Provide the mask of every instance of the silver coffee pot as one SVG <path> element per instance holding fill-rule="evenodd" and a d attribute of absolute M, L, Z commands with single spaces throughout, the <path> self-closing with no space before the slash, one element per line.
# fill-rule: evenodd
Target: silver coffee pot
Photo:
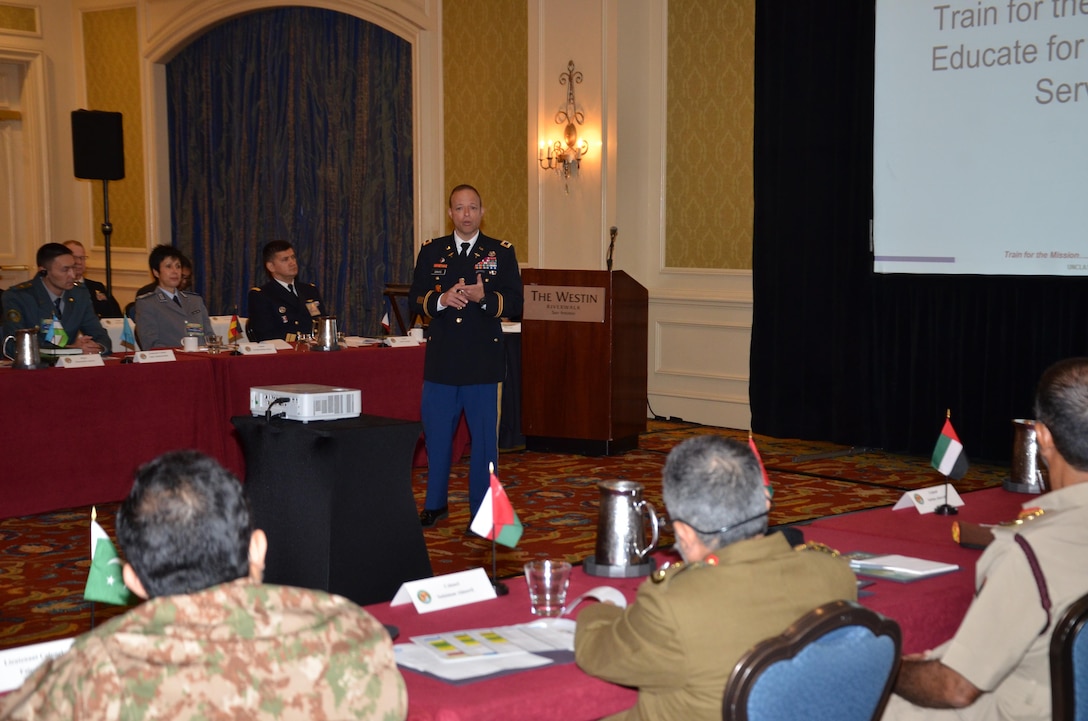
<path fill-rule="evenodd" d="M 595 556 L 585 560 L 584 569 L 589 575 L 612 577 L 635 577 L 647 575 L 653 571 L 655 563 L 649 554 L 656 547 L 659 536 L 659 521 L 653 506 L 642 498 L 643 486 L 637 482 L 621 480 L 599 481 L 598 486 L 601 493 Z M 646 527 L 648 521 L 652 538 L 646 543 Z"/>
<path fill-rule="evenodd" d="M 311 350 L 318 351 L 337 351 L 341 349 L 338 340 L 338 334 L 336 316 L 323 316 L 314 321 L 317 327 L 315 344 L 311 348 Z"/>
<path fill-rule="evenodd" d="M 40 367 L 39 328 L 32 328 L 15 330 L 15 334 L 4 338 L 2 346 L 4 357 L 13 360 L 13 368 L 29 370 Z M 14 355 L 8 355 L 8 341 L 14 341 Z"/>

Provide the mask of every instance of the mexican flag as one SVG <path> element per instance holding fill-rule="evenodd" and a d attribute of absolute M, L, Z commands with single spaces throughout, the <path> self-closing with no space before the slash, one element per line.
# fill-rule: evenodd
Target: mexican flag
<path fill-rule="evenodd" d="M 968 459 L 963 451 L 963 447 L 949 419 L 947 418 L 933 452 L 931 463 L 934 468 L 947 477 L 957 480 L 964 476 L 968 468 Z"/>
<path fill-rule="evenodd" d="M 84 598 L 91 601 L 98 601 L 115 605 L 128 605 L 132 599 L 132 594 L 124 584 L 122 576 L 123 563 L 117 554 L 113 544 L 104 530 L 96 520 L 96 509 L 92 506 L 91 525 L 91 567 L 85 587 Z"/>
<path fill-rule="evenodd" d="M 470 528 L 472 532 L 485 538 L 492 539 L 497 543 L 514 548 L 522 536 L 523 527 L 503 487 L 491 468 L 490 486 L 480 507 L 472 521 Z"/>

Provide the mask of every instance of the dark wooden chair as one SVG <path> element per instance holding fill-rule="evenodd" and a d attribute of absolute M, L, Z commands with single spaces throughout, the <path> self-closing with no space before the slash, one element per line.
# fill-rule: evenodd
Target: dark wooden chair
<path fill-rule="evenodd" d="M 879 718 L 891 693 L 900 661 L 901 636 L 898 624 L 854 602 L 835 600 L 804 615 L 779 636 L 762 641 L 751 649 L 738 661 L 725 688 L 722 717 L 724 721 L 779 721 L 783 719 L 806 719 L 810 721 L 870 721 Z"/>
<path fill-rule="evenodd" d="M 1088 633 L 1083 632 L 1088 622 L 1088 594 L 1075 602 L 1069 607 L 1055 626 L 1050 645 L 1050 661 L 1052 700 L 1052 720 L 1057 721 L 1088 721 Z"/>
<path fill-rule="evenodd" d="M 410 284 L 398 284 L 388 283 L 384 288 L 383 295 L 388 301 L 392 315 L 391 320 L 395 322 L 400 335 L 407 335 L 409 328 L 414 326 L 418 320 L 422 327 L 427 325 L 426 319 L 418 314 L 413 314 L 406 325 L 399 303 L 398 298 L 408 298 Z"/>

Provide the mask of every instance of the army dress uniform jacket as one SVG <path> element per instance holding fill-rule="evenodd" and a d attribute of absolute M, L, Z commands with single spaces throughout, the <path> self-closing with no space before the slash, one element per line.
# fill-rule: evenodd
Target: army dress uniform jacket
<path fill-rule="evenodd" d="M 624 720 L 687 721 L 720 721 L 725 685 L 738 659 L 757 642 L 782 633 L 791 623 L 818 606 L 839 599 L 856 600 L 856 579 L 846 560 L 817 551 L 793 549 L 781 533 L 742 540 L 715 551 L 718 565 L 696 564 L 668 571 L 660 584 L 648 579 L 638 588 L 636 601 L 624 609 L 608 604 L 589 605 L 578 614 L 575 638 L 576 663 L 587 673 L 618 684 L 640 688 L 636 706 L 611 718 Z"/>
<path fill-rule="evenodd" d="M 92 721 L 127 719 L 151 720 L 239 718 L 254 721 L 284 721 L 320 719 L 405 719 L 408 702 L 403 679 L 396 666 L 390 636 L 374 617 L 347 599 L 313 590 L 254 583 L 246 578 L 189 594 L 160 597 L 148 601 L 80 636 L 65 655 L 45 662 L 18 689 L 0 700 L 0 719 L 82 719 Z"/>
<path fill-rule="evenodd" d="M 177 291 L 180 307 L 157 286 L 154 291 L 137 297 L 135 304 L 135 331 L 141 350 L 180 347 L 182 338 L 188 335 L 197 336 L 203 344 L 206 337 L 214 333 L 209 315 L 201 296 L 187 291 Z"/>
<path fill-rule="evenodd" d="M 424 380 L 449 385 L 469 385 L 502 382 L 505 377 L 505 358 L 500 317 L 521 317 L 523 303 L 522 282 L 514 248 L 510 243 L 487 237 L 481 231 L 467 259 L 459 257 L 459 240 L 452 234 L 425 242 L 418 255 L 409 296 L 411 311 L 428 318 L 424 373 Z M 485 288 L 483 303 L 470 303 L 463 309 L 445 308 L 439 312 L 437 307 L 440 296 L 462 278 L 469 285 L 475 283 L 477 274 L 481 275 Z"/>
<path fill-rule="evenodd" d="M 3 295 L 3 338 L 20 329 L 39 327 L 39 342 L 45 344 L 47 325 L 51 323 L 56 310 L 40 276 L 10 288 Z M 94 311 L 90 297 L 86 289 L 78 285 L 64 292 L 64 308 L 61 323 L 71 343 L 78 333 L 89 336 L 103 348 L 103 354 L 109 354 L 112 349 L 110 337 L 99 321 Z"/>
<path fill-rule="evenodd" d="M 314 284 L 295 282 L 296 297 L 273 278 L 262 286 L 253 288 L 249 291 L 247 305 L 248 309 L 247 334 L 251 340 L 260 341 L 275 339 L 287 339 L 287 335 L 309 334 L 312 329 L 312 319 L 327 314 L 320 294 Z"/>
<path fill-rule="evenodd" d="M 107 293 L 105 285 L 97 281 L 85 277 L 78 283 L 85 287 L 89 293 L 96 315 L 100 318 L 120 318 L 123 314 L 119 305 L 116 299 Z"/>

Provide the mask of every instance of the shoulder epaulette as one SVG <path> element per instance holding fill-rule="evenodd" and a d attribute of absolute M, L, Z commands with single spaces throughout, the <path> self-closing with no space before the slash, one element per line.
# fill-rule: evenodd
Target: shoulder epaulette
<path fill-rule="evenodd" d="M 153 296 L 155 292 L 154 290 L 141 294 L 137 296 L 136 297 L 136 301 L 137 300 L 148 297 Z"/>
<path fill-rule="evenodd" d="M 503 248 L 513 248 L 512 244 L 508 241 L 502 240 L 504 241 L 500 241 Z"/>
<path fill-rule="evenodd" d="M 253 291 L 260 292 L 262 289 L 260 287 L 254 286 L 250 288 L 250 292 L 255 292 Z"/>
<path fill-rule="evenodd" d="M 431 242 L 432 244 L 433 239 L 428 239 L 423 241 L 422 246 L 425 246 L 430 244 Z"/>
<path fill-rule="evenodd" d="M 23 290 L 31 287 L 33 283 L 33 278 L 11 287 L 9 290 Z"/>

